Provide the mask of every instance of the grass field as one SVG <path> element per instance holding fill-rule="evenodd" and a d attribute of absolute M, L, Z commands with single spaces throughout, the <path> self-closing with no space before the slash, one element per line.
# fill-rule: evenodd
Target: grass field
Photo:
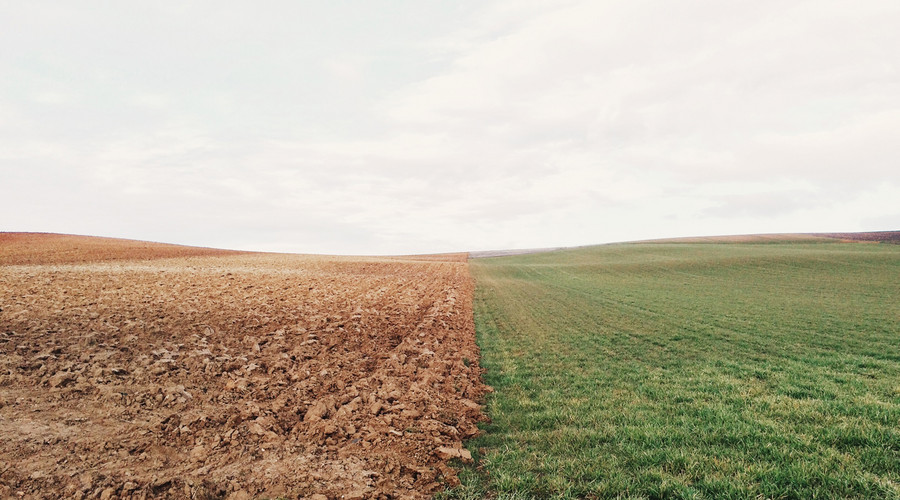
<path fill-rule="evenodd" d="M 446 497 L 553 498 L 900 498 L 900 246 L 834 243 L 682 244 L 621 244 L 523 256 L 473 260 L 470 265 L 476 280 L 475 315 L 487 383 L 496 389 L 486 406 L 492 421 L 484 435 L 468 444 L 482 465 L 463 472 L 463 484 Z"/>

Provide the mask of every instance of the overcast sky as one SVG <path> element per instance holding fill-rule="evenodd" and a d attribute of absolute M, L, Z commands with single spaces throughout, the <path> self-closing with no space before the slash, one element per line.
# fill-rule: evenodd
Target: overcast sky
<path fill-rule="evenodd" d="M 25 1 L 0 3 L 0 230 L 76 233 L 240 249 L 343 254 L 389 254 L 576 245 L 676 236 L 780 232 L 896 230 L 900 228 L 900 7 L 898 0 L 828 1 L 743 0 L 431 1 L 232 1 L 158 2 Z"/>

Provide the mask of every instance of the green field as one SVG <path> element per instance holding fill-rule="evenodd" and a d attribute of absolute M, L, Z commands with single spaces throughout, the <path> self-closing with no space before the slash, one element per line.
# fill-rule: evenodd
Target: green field
<path fill-rule="evenodd" d="M 463 485 L 445 496 L 465 498 L 900 498 L 900 245 L 827 243 L 699 244 L 612 244 L 560 252 L 470 261 L 476 284 L 475 315 L 487 383 L 496 389 L 486 407 L 492 422 L 468 445 L 480 462 L 461 473 Z"/>

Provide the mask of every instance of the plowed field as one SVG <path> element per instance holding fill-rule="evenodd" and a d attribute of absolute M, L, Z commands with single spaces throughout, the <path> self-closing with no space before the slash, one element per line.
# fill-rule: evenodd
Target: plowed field
<path fill-rule="evenodd" d="M 16 233 L 0 232 L 0 265 L 77 263 L 124 260 L 170 258 L 180 257 L 233 255 L 243 253 L 234 251 L 111 238 L 91 237 L 73 235 L 42 233 Z"/>
<path fill-rule="evenodd" d="M 472 285 L 464 255 L 416 258 L 348 258 L 269 254 L 203 252 L 171 258 L 171 249 L 135 246 L 134 242 L 104 243 L 101 256 L 75 239 L 42 254 L 17 247 L 21 241 L 6 233 L 0 247 L 0 496 L 95 498 L 250 498 L 264 497 L 367 498 L 421 498 L 457 480 L 445 460 L 466 454 L 460 441 L 476 434 L 485 387 L 481 384 L 471 307 Z M 26 243 L 36 248 L 33 234 Z"/>

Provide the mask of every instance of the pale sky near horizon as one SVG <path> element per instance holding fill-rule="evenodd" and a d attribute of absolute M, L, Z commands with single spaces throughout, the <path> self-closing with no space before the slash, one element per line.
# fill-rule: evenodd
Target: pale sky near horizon
<path fill-rule="evenodd" d="M 679 236 L 789 232 L 900 230 L 900 3 L 895 0 L 828 1 L 741 0 L 373 1 L 4 2 L 0 12 L 0 231 L 35 231 L 98 235 L 237 249 L 338 254 L 397 254 L 578 245 Z"/>

